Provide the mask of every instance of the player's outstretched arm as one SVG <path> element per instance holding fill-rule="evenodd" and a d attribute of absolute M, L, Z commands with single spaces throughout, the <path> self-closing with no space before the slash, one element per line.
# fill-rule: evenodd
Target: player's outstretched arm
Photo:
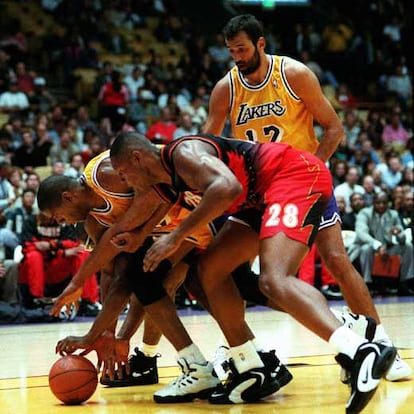
<path fill-rule="evenodd" d="M 135 197 L 133 202 L 126 213 L 111 227 L 102 235 L 92 252 L 82 264 L 72 281 L 73 285 L 81 286 L 90 276 L 98 271 L 110 262 L 119 252 L 119 248 L 111 242 L 112 237 L 119 233 L 128 232 L 137 228 L 149 221 L 160 208 L 166 209 L 165 203 L 158 195 L 155 191 L 150 191 L 146 193 Z M 147 235 L 142 235 L 143 241 L 153 228 L 152 226 Z"/>

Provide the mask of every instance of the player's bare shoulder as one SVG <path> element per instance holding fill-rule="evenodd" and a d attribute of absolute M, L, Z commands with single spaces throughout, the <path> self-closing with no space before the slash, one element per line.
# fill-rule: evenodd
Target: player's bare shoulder
<path fill-rule="evenodd" d="M 132 192 L 131 188 L 121 179 L 118 173 L 114 170 L 112 166 L 109 158 L 101 162 L 98 168 L 97 175 L 97 179 L 101 187 L 108 191 L 112 192 L 121 193 L 128 193 Z"/>
<path fill-rule="evenodd" d="M 217 82 L 212 91 L 212 96 L 218 100 L 223 100 L 228 101 L 229 97 L 230 90 L 229 77 L 227 73 L 225 76 L 224 76 Z"/>
<path fill-rule="evenodd" d="M 303 63 L 295 59 L 288 57 L 284 57 L 284 70 L 286 78 L 290 86 L 295 93 L 299 96 L 309 92 L 315 88 L 319 89 L 319 83 L 315 74 Z"/>

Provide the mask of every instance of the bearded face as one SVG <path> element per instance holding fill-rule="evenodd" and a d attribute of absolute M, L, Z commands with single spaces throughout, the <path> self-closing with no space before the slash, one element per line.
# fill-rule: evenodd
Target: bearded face
<path fill-rule="evenodd" d="M 246 61 L 240 61 L 236 63 L 237 66 L 242 75 L 246 76 L 251 74 L 255 72 L 260 66 L 260 55 L 257 46 L 255 46 L 254 51 L 252 58 Z"/>

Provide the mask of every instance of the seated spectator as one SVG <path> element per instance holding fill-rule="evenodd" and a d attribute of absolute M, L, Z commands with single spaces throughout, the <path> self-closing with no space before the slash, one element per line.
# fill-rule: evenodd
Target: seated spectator
<path fill-rule="evenodd" d="M 69 165 L 71 158 L 73 155 L 79 152 L 79 147 L 72 141 L 71 134 L 71 130 L 66 129 L 61 132 L 59 137 L 60 139 L 59 144 L 54 144 L 51 146 L 49 154 L 50 158 L 50 162 L 52 165 L 59 161 L 65 165 Z"/>
<path fill-rule="evenodd" d="M 386 155 L 386 163 L 380 163 L 376 168 L 381 174 L 382 183 L 383 183 L 388 191 L 390 191 L 399 184 L 402 178 L 402 173 L 403 169 L 400 158 L 396 153 L 392 152 Z"/>
<path fill-rule="evenodd" d="M 16 234 L 11 230 L 7 226 L 7 219 L 5 211 L 0 209 L 0 256 L 4 256 L 4 258 L 8 259 L 12 259 L 14 255 L 14 250 L 19 244 L 19 240 Z"/>
<path fill-rule="evenodd" d="M 64 175 L 66 168 L 65 164 L 61 161 L 56 161 L 52 164 L 51 173 L 53 175 Z"/>
<path fill-rule="evenodd" d="M 349 166 L 345 179 L 345 182 L 335 187 L 334 190 L 335 197 L 339 196 L 343 196 L 345 200 L 346 208 L 346 212 L 351 212 L 350 200 L 350 195 L 356 192 L 360 194 L 364 194 L 364 188 L 360 185 L 356 183 L 360 180 L 358 169 L 354 166 Z"/>
<path fill-rule="evenodd" d="M 346 161 L 346 160 L 337 159 L 335 160 L 334 160 L 331 166 L 331 171 L 333 182 L 334 187 L 338 186 L 338 185 L 343 183 L 345 181 L 345 177 L 348 169 L 348 165 Z"/>
<path fill-rule="evenodd" d="M 179 125 L 177 129 L 175 131 L 173 137 L 174 140 L 186 135 L 192 135 L 197 133 L 198 131 L 198 127 L 193 124 L 192 117 L 187 113 L 182 113 L 179 120 Z"/>
<path fill-rule="evenodd" d="M 27 71 L 25 62 L 18 62 L 15 67 L 15 72 L 19 90 L 27 95 L 29 99 L 33 95 L 34 91 L 34 80 L 36 75 L 34 71 Z"/>
<path fill-rule="evenodd" d="M 31 216 L 36 216 L 39 212 L 36 202 L 36 191 L 30 188 L 26 188 L 23 192 L 22 196 L 17 200 L 13 209 L 9 209 L 6 215 L 7 222 L 6 227 L 12 231 L 20 239 L 22 234 L 23 226 L 23 222 Z"/>
<path fill-rule="evenodd" d="M 9 117 L 8 124 L 4 125 L 4 129 L 8 131 L 11 135 L 11 148 L 14 150 L 18 148 L 22 143 L 22 136 L 24 128 L 23 117 L 19 115 L 14 114 Z"/>
<path fill-rule="evenodd" d="M 8 91 L 3 92 L 0 96 L 0 112 L 17 115 L 25 117 L 29 108 L 29 101 L 27 96 L 25 93 L 18 90 L 18 84 L 17 79 L 12 79 L 10 82 Z"/>
<path fill-rule="evenodd" d="M 353 193 L 350 197 L 350 203 L 351 211 L 345 213 L 342 217 L 342 230 L 350 230 L 355 231 L 356 217 L 360 210 L 365 207 L 365 203 L 363 195 L 359 193 Z"/>
<path fill-rule="evenodd" d="M 23 180 L 23 171 L 18 167 L 11 167 L 9 172 L 8 179 L 8 180 L 12 186 L 15 200 L 13 204 L 8 207 L 13 209 L 16 205 L 17 200 L 21 197 L 25 188 L 25 184 Z"/>
<path fill-rule="evenodd" d="M 231 57 L 230 53 L 226 45 L 223 33 L 218 33 L 215 39 L 215 43 L 208 47 L 208 52 L 211 57 L 215 63 L 220 69 L 221 71 L 225 71 L 228 67 Z"/>
<path fill-rule="evenodd" d="M 413 285 L 414 277 L 414 273 L 413 244 L 407 242 L 403 229 L 400 218 L 397 211 L 389 207 L 389 198 L 387 192 L 380 192 L 374 196 L 373 206 L 364 208 L 358 213 L 356 221 L 356 243 L 360 245 L 360 253 L 359 257 L 361 268 L 361 272 L 366 283 L 371 287 L 373 283 L 372 275 L 372 271 L 374 256 L 377 253 L 386 260 L 387 255 L 399 255 L 401 258 L 401 266 L 400 270 L 398 291 L 399 295 L 414 295 Z"/>
<path fill-rule="evenodd" d="M 364 206 L 368 207 L 372 205 L 374 196 L 377 192 L 381 191 L 381 189 L 376 186 L 375 187 L 374 180 L 372 176 L 373 175 L 365 175 L 362 180 L 362 186 L 364 189 L 363 197 L 364 201 Z"/>
<path fill-rule="evenodd" d="M 12 136 L 10 132 L 5 128 L 1 128 L 0 131 L 0 159 L 11 161 L 13 155 L 12 140 Z"/>
<path fill-rule="evenodd" d="M 33 189 L 37 195 L 37 193 L 38 189 L 40 185 L 40 178 L 38 174 L 34 172 L 33 172 L 26 174 L 25 183 L 25 188 L 28 189 Z M 36 203 L 35 203 L 36 205 L 38 204 Z"/>
<path fill-rule="evenodd" d="M 344 83 L 340 83 L 336 91 L 336 93 L 335 97 L 338 103 L 339 103 L 339 107 L 343 109 L 353 109 L 357 108 L 358 104 L 358 102 L 356 98 L 351 92 L 349 89 L 348 85 Z"/>
<path fill-rule="evenodd" d="M 87 147 L 81 154 L 83 159 L 83 163 L 86 165 L 89 161 L 90 160 L 105 150 L 105 149 L 100 138 L 96 135 L 91 138 Z"/>
<path fill-rule="evenodd" d="M 414 202 L 413 204 L 414 197 L 414 193 L 411 191 L 409 191 L 404 193 L 403 199 L 400 207 L 398 210 L 399 215 L 407 238 L 407 242 L 413 242 L 414 238 L 413 237 L 414 225 L 413 227 L 413 222 Z"/>
<path fill-rule="evenodd" d="M 121 123 L 120 117 L 126 113 L 127 105 L 130 99 L 128 89 L 122 81 L 120 72 L 114 70 L 111 74 L 111 80 L 105 83 L 98 95 L 98 100 L 100 104 L 101 117 L 108 117 L 111 121 L 111 123 L 116 131 L 120 130 L 122 122 Z"/>
<path fill-rule="evenodd" d="M 343 123 L 344 131 L 347 141 L 348 148 L 353 152 L 354 152 L 358 144 L 359 135 L 361 131 L 361 124 L 358 118 L 358 111 L 349 109 L 344 112 L 344 119 Z"/>
<path fill-rule="evenodd" d="M 157 144 L 167 144 L 173 140 L 174 133 L 177 128 L 176 123 L 172 121 L 172 115 L 171 110 L 168 106 L 161 109 L 161 116 L 159 120 L 150 126 L 145 136 L 151 141 Z"/>
<path fill-rule="evenodd" d="M 411 78 L 409 74 L 406 67 L 402 64 L 397 64 L 394 70 L 394 73 L 389 76 L 387 80 L 386 87 L 388 93 L 394 95 L 403 108 L 407 108 L 412 97 L 412 87 Z"/>
<path fill-rule="evenodd" d="M 142 74 L 142 72 L 139 66 L 135 66 L 133 69 L 131 74 L 126 76 L 124 80 L 125 84 L 127 87 L 129 91 L 130 95 L 130 99 L 133 103 L 134 102 L 138 99 L 140 87 L 141 89 L 145 83 L 145 80 Z"/>
<path fill-rule="evenodd" d="M 205 123 L 207 119 L 207 111 L 205 106 L 203 100 L 202 96 L 196 95 L 192 99 L 190 105 L 184 108 L 183 112 L 188 113 L 192 118 L 192 122 L 197 126 L 200 131 L 201 128 Z"/>
<path fill-rule="evenodd" d="M 390 120 L 385 126 L 383 130 L 382 137 L 383 143 L 392 146 L 396 151 L 402 151 L 406 147 L 407 143 L 411 136 L 409 132 L 405 129 L 401 121 L 401 117 L 399 113 L 394 110 L 391 115 Z"/>
<path fill-rule="evenodd" d="M 32 94 L 30 95 L 29 100 L 31 107 L 37 112 L 46 113 L 50 111 L 52 107 L 56 106 L 56 99 L 47 88 L 46 79 L 43 77 L 36 77 L 34 80 L 34 89 Z"/>
<path fill-rule="evenodd" d="M 53 297 L 59 295 L 83 262 L 89 254 L 79 242 L 75 235 L 75 228 L 70 225 L 60 225 L 55 221 L 48 219 L 43 215 L 32 216 L 24 221 L 21 241 L 23 257 L 19 265 L 19 283 L 24 305 L 28 308 L 35 307 L 39 304 L 43 306 L 46 297 Z M 83 288 L 82 299 L 94 304 L 98 303 L 99 291 L 96 276 L 88 279 Z"/>
<path fill-rule="evenodd" d="M 16 199 L 16 195 L 13 187 L 8 178 L 10 174 L 11 168 L 11 164 L 6 160 L 2 160 L 4 161 L 0 161 L 0 209 L 5 210 L 12 206 Z"/>
<path fill-rule="evenodd" d="M 78 178 L 82 175 L 84 167 L 83 159 L 82 154 L 78 153 L 76 153 L 72 155 L 69 166 L 65 171 L 64 175 L 67 176 L 77 179 Z"/>
<path fill-rule="evenodd" d="M 49 149 L 52 144 L 51 141 L 35 141 L 35 137 L 33 131 L 27 128 L 23 133 L 23 143 L 15 152 L 15 154 L 12 160 L 12 164 L 21 168 L 27 173 L 32 172 L 35 167 L 47 165 L 47 158 L 49 153 Z"/>

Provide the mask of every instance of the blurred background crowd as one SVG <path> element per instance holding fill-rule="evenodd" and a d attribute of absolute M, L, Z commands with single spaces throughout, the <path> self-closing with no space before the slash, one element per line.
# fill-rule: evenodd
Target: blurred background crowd
<path fill-rule="evenodd" d="M 401 272 L 405 271 L 403 246 L 412 244 L 413 186 L 412 82 L 412 56 L 409 52 L 412 24 L 411 3 L 397 0 L 373 0 L 338 2 L 330 0 L 311 0 L 306 7 L 278 6 L 268 9 L 258 5 L 239 5 L 231 1 L 210 1 L 202 4 L 188 0 L 59 0 L 1 1 L 0 72 L 0 302 L 11 306 L 11 316 L 2 319 L 9 323 L 44 317 L 45 313 L 27 312 L 47 308 L 48 298 L 59 292 L 88 254 L 81 245 L 75 229 L 53 223 L 40 216 L 36 204 L 36 191 L 42 179 L 51 174 L 63 174 L 78 178 L 90 159 L 109 147 L 116 133 L 121 130 L 137 130 L 156 143 L 167 143 L 184 135 L 198 132 L 207 118 L 209 94 L 213 86 L 233 64 L 220 30 L 233 14 L 251 12 L 264 22 L 268 53 L 291 56 L 303 62 L 315 72 L 326 95 L 343 121 L 346 135 L 329 163 L 346 231 L 355 231 L 356 216 L 363 209 L 374 208 L 375 195 L 386 193 L 386 208 L 396 212 L 402 229 L 401 236 L 388 243 L 402 248 L 389 251 L 402 257 Z M 299 276 L 320 287 L 329 299 L 341 299 L 341 294 L 320 263 L 316 251 L 312 251 Z M 351 236 L 346 245 L 373 294 L 414 294 L 411 287 L 399 287 L 398 280 L 383 278 L 379 284 L 372 277 L 372 269 L 365 272 L 360 250 L 355 254 Z M 94 315 L 99 311 L 99 274 L 86 288 L 79 314 Z M 198 306 L 194 300 L 183 292 L 177 298 L 177 306 Z M 227 124 L 222 135 L 233 136 Z M 323 132 L 314 124 L 318 137 Z"/>

